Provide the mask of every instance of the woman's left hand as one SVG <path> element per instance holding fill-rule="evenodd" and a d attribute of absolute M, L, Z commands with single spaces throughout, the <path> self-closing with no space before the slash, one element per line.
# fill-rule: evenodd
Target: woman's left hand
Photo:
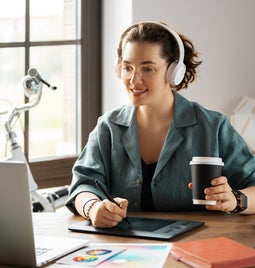
<path fill-rule="evenodd" d="M 212 180 L 211 183 L 212 187 L 209 187 L 204 190 L 206 200 L 216 200 L 218 204 L 214 205 L 208 205 L 205 207 L 209 210 L 219 210 L 227 212 L 234 210 L 237 204 L 236 198 L 235 197 L 230 186 L 229 186 L 227 178 L 223 176 L 222 176 Z"/>
<path fill-rule="evenodd" d="M 206 205 L 207 210 L 218 210 L 226 212 L 229 212 L 235 209 L 237 202 L 235 197 L 230 186 L 229 186 L 227 178 L 225 176 L 221 176 L 211 180 L 211 184 L 212 186 L 205 189 L 204 191 L 206 200 L 216 200 L 218 204 L 214 205 Z M 189 188 L 192 188 L 192 184 L 189 184 Z"/>

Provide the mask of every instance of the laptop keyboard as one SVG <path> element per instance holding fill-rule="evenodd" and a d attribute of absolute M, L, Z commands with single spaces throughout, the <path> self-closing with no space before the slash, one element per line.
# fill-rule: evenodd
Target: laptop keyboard
<path fill-rule="evenodd" d="M 36 256 L 42 255 L 43 254 L 49 251 L 50 250 L 52 249 L 50 248 L 48 248 L 36 247 Z"/>

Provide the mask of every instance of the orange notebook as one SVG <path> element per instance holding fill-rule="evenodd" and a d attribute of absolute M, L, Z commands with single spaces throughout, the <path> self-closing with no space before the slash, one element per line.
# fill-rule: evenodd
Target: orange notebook
<path fill-rule="evenodd" d="M 198 268 L 225 268 L 246 267 L 255 266 L 255 249 L 225 237 L 219 237 L 213 238 L 186 242 L 175 242 L 171 251 L 172 258 L 178 261 L 182 262 L 191 267 Z"/>

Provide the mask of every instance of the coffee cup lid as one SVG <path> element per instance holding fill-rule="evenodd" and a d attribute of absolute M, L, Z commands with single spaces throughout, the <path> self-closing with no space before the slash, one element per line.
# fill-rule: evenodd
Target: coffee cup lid
<path fill-rule="evenodd" d="M 222 162 L 222 158 L 214 157 L 193 157 L 191 161 L 190 160 L 190 165 L 197 164 L 202 164 L 219 165 L 224 166 L 224 163 Z"/>

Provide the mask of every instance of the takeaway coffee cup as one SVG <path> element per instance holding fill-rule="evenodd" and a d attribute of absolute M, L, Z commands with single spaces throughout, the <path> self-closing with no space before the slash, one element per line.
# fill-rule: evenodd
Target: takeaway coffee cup
<path fill-rule="evenodd" d="M 224 163 L 223 163 L 221 158 L 213 157 L 193 157 L 191 162 L 190 160 L 191 171 L 192 185 L 192 190 L 193 204 L 208 205 L 215 205 L 217 201 L 213 200 L 205 200 L 205 196 L 204 192 L 205 188 L 210 187 L 211 187 L 211 180 L 214 178 L 221 176 Z"/>

